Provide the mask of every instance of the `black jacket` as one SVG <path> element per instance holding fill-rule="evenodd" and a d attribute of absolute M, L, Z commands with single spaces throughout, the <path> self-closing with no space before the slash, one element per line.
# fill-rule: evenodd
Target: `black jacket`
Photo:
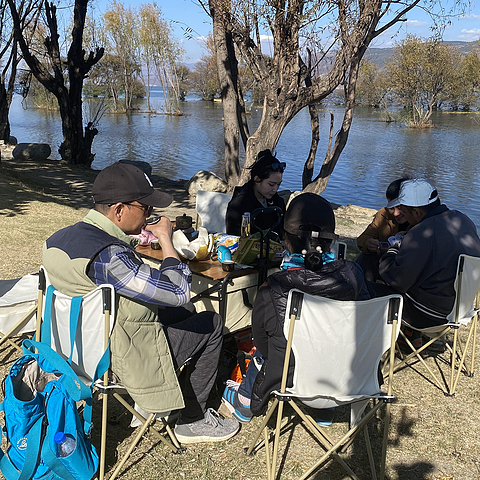
<path fill-rule="evenodd" d="M 232 198 L 228 205 L 226 216 L 226 233 L 240 236 L 242 216 L 246 211 L 252 214 L 254 210 L 265 207 L 258 200 L 255 195 L 253 188 L 253 181 L 251 180 L 242 186 L 235 188 Z M 268 229 L 275 223 L 277 216 L 274 212 L 273 214 L 263 214 L 257 217 L 256 222 L 257 226 L 263 230 Z M 271 200 L 267 200 L 267 206 L 275 206 L 280 207 L 284 215 L 286 209 L 284 200 L 276 193 Z M 282 239 L 283 233 L 283 216 L 280 225 L 275 229 Z M 255 233 L 253 227 L 251 233 Z"/>
<path fill-rule="evenodd" d="M 268 278 L 266 283 L 258 291 L 252 315 L 252 326 L 255 345 L 265 360 L 261 370 L 257 375 L 253 389 L 251 403 L 251 410 L 256 415 L 262 414 L 272 391 L 280 388 L 286 345 L 286 339 L 283 333 L 283 328 L 288 294 L 291 289 L 295 288 L 311 295 L 316 295 L 339 300 L 365 300 L 370 298 L 362 270 L 356 263 L 343 260 L 337 260 L 324 265 L 320 271 L 314 272 L 304 268 L 286 270 L 272 275 Z M 294 367 L 294 358 L 292 351 L 287 386 L 292 386 Z"/>
<path fill-rule="evenodd" d="M 446 322 L 445 317 L 449 314 L 453 307 L 455 296 L 454 284 L 459 254 L 465 254 L 480 257 L 480 241 L 474 224 L 466 215 L 454 210 L 449 210 L 445 205 L 441 205 L 425 215 L 421 221 L 407 232 L 398 251 L 391 248 L 381 259 L 379 267 L 380 274 L 385 283 L 401 293 L 405 293 L 415 301 L 444 318 L 437 320 L 438 325 Z M 415 325 L 422 328 L 433 325 L 416 321 Z"/>

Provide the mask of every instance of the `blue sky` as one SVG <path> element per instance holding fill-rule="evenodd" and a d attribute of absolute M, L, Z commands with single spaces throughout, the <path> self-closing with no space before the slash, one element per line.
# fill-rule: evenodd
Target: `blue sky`
<path fill-rule="evenodd" d="M 204 39 L 212 29 L 210 19 L 204 11 L 195 0 L 156 0 L 157 5 L 161 8 L 164 18 L 171 21 L 176 36 L 183 46 L 186 52 L 184 59 L 185 63 L 195 63 L 204 52 Z M 399 29 L 389 31 L 378 38 L 374 45 L 378 47 L 390 47 L 397 41 L 401 40 L 407 34 L 414 34 L 420 37 L 427 37 L 431 35 L 431 19 L 421 10 L 417 8 L 408 15 L 406 21 L 402 23 Z M 480 39 L 480 0 L 473 1 L 465 16 L 452 19 L 452 24 L 445 29 L 443 39 L 451 41 L 475 41 Z M 110 0 L 96 0 L 95 8 L 100 14 L 104 12 Z M 150 2 L 147 0 L 118 0 L 126 5 L 137 6 Z M 193 38 L 188 39 L 185 33 L 188 28 L 194 30 L 191 34 Z M 268 48 L 263 50 L 267 52 Z"/>

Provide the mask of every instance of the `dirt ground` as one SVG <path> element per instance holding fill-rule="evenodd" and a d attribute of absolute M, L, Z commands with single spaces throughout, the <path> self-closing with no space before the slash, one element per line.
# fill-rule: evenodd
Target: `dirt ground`
<path fill-rule="evenodd" d="M 407 368 L 395 374 L 393 387 L 398 399 L 392 406 L 392 422 L 390 430 L 387 463 L 387 477 L 393 480 L 469 480 L 480 479 L 480 438 L 479 434 L 480 376 L 469 378 L 461 376 L 456 397 L 446 397 L 425 379 L 423 367 Z M 58 162 L 33 163 L 12 161 L 7 150 L 2 150 L 0 169 L 0 229 L 3 240 L 0 245 L 0 279 L 14 278 L 38 270 L 41 259 L 41 247 L 46 238 L 56 230 L 80 220 L 90 208 L 90 188 L 96 173 L 88 170 L 71 168 Z M 162 478 L 183 479 L 197 478 L 217 480 L 247 478 L 266 478 L 265 453 L 262 449 L 255 457 L 247 458 L 242 451 L 261 421 L 257 418 L 243 426 L 240 433 L 228 442 L 209 445 L 189 446 L 183 455 L 174 455 L 150 436 L 145 437 L 125 466 L 121 478 L 130 479 Z M 297 424 L 284 434 L 281 449 L 288 448 L 288 456 L 281 464 L 278 478 L 289 480 L 300 477 L 319 455 L 321 449 L 314 443 L 310 434 Z M 374 211 L 353 206 L 337 206 L 337 233 L 352 247 L 355 243 L 355 239 L 370 221 Z M 108 427 L 107 461 L 109 468 L 114 466 L 119 455 L 125 451 L 134 434 L 125 418 Z M 155 183 L 157 187 L 174 194 L 175 202 L 163 213 L 171 218 L 184 213 L 193 215 L 194 203 L 183 190 L 183 184 L 156 176 Z M 362 449 L 364 439 L 358 439 L 343 457 L 361 479 L 371 478 L 367 458 Z M 348 478 L 336 463 L 331 462 L 311 477 L 316 480 Z M 381 447 L 382 419 L 378 417 L 370 430 L 374 455 L 378 459 Z M 0 350 L 0 372 L 2 379 L 15 357 L 9 348 Z M 341 432 L 345 428 L 347 411 L 339 411 L 331 435 Z M 428 358 L 430 365 L 442 367 L 441 358 Z M 93 443 L 99 445 L 99 427 L 93 430 Z M 212 395 L 212 404 L 218 407 L 218 397 Z"/>

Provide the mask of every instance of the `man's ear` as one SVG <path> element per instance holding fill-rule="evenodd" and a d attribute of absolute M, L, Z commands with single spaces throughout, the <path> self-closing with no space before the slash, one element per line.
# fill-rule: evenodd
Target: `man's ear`
<path fill-rule="evenodd" d="M 108 212 L 106 215 L 109 219 L 113 221 L 121 219 L 124 207 L 124 204 L 119 202 L 109 207 Z"/>
<path fill-rule="evenodd" d="M 413 207 L 412 212 L 413 215 L 416 220 L 419 221 L 422 219 L 425 214 L 425 213 L 421 208 L 417 207 Z"/>

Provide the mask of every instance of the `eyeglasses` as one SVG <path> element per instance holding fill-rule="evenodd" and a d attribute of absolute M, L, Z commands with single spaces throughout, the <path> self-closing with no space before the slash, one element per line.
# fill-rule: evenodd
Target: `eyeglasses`
<path fill-rule="evenodd" d="M 138 205 L 131 203 L 123 203 L 126 205 L 135 207 L 143 210 L 144 215 L 148 216 L 146 217 L 150 216 L 153 210 L 153 207 L 146 205 Z"/>

